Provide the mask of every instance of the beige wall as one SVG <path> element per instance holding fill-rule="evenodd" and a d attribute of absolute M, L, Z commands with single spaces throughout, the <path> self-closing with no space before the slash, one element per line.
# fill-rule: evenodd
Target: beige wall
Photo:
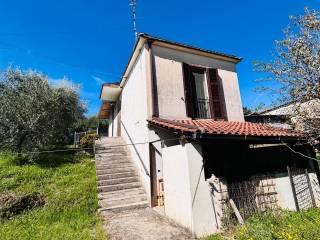
<path fill-rule="evenodd" d="M 182 63 L 185 62 L 189 64 L 218 69 L 218 74 L 222 81 L 222 85 L 225 98 L 227 118 L 230 121 L 244 121 L 241 101 L 235 64 L 230 62 L 219 60 L 178 51 L 157 46 L 153 46 L 157 84 L 158 95 L 159 115 L 164 118 L 173 118 L 177 119 L 186 118 L 186 111 L 184 99 L 185 98 L 184 93 L 183 76 Z"/>
<path fill-rule="evenodd" d="M 231 121 L 244 121 L 244 116 L 243 112 L 241 99 L 239 87 L 237 73 L 235 72 L 225 70 L 221 69 L 218 69 L 218 74 L 221 79 L 225 101 L 226 112 L 228 120 Z"/>
<path fill-rule="evenodd" d="M 156 70 L 157 88 L 159 108 L 159 113 L 160 117 L 171 119 L 186 119 L 186 109 L 184 99 L 184 90 L 182 70 L 181 63 L 173 60 L 170 60 L 155 56 Z"/>

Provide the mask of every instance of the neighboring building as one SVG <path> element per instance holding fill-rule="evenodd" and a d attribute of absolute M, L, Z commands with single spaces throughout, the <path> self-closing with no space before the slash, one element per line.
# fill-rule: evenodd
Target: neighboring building
<path fill-rule="evenodd" d="M 306 117 L 316 118 L 320 118 L 320 100 L 312 100 L 306 101 L 300 104 L 293 102 L 286 103 L 278 106 L 250 114 L 245 116 L 245 120 L 250 122 L 268 124 L 272 126 L 277 127 L 291 129 L 295 129 L 303 131 L 303 124 L 298 124 L 301 122 L 297 116 L 297 111 L 299 111 L 306 115 Z"/>
<path fill-rule="evenodd" d="M 303 133 L 258 124 L 245 122 L 241 102 L 236 66 L 241 61 L 238 57 L 197 48 L 161 39 L 144 34 L 140 34 L 120 82 L 116 84 L 103 84 L 100 97 L 103 102 L 101 113 L 110 120 L 109 137 L 122 136 L 130 146 L 131 152 L 148 196 L 151 207 L 160 207 L 166 216 L 189 229 L 199 237 L 221 231 L 233 215 L 229 213 L 238 209 L 244 218 L 256 211 L 262 211 L 279 207 L 294 210 L 320 204 L 318 181 L 314 161 L 294 155 L 287 146 L 310 156 L 314 154 L 306 144 L 298 147 L 294 145 L 297 141 L 303 141 Z M 287 169 L 293 175 L 298 175 L 305 179 L 303 193 L 304 199 L 295 191 L 299 184 L 289 177 Z M 235 208 L 230 202 L 230 198 L 235 204 Z M 308 170 L 310 174 L 303 174 Z M 311 189 L 308 184 L 313 184 Z"/>

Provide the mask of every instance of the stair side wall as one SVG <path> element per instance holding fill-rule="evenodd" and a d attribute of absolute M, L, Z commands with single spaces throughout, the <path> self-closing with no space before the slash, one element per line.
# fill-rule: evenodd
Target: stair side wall
<path fill-rule="evenodd" d="M 144 47 L 141 52 L 128 78 L 125 86 L 123 89 L 121 99 L 121 135 L 127 144 L 138 143 L 135 146 L 131 145 L 128 146 L 132 158 L 134 162 L 140 177 L 140 179 L 147 194 L 150 203 L 150 178 L 148 175 L 150 174 L 149 153 L 149 145 L 145 142 L 149 142 L 149 130 L 147 125 L 148 113 L 148 71 L 146 71 L 148 64 L 149 53 L 146 47 Z"/>

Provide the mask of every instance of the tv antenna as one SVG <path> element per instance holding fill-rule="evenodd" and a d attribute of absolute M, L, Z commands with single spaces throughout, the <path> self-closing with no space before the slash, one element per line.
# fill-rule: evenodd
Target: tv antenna
<path fill-rule="evenodd" d="M 132 16 L 133 26 L 133 30 L 135 38 L 135 40 L 137 40 L 138 34 L 137 35 L 136 22 L 136 0 L 129 0 L 129 5 L 131 6 L 132 10 Z"/>

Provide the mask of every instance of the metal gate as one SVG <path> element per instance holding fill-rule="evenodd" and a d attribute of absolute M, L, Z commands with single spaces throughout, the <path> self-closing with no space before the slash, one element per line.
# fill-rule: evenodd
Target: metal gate
<path fill-rule="evenodd" d="M 314 207 L 316 207 L 315 201 L 309 176 L 308 169 L 304 169 L 293 167 L 289 167 L 288 165 L 287 169 L 290 180 L 294 198 L 295 203 L 297 211 L 304 210 Z"/>

